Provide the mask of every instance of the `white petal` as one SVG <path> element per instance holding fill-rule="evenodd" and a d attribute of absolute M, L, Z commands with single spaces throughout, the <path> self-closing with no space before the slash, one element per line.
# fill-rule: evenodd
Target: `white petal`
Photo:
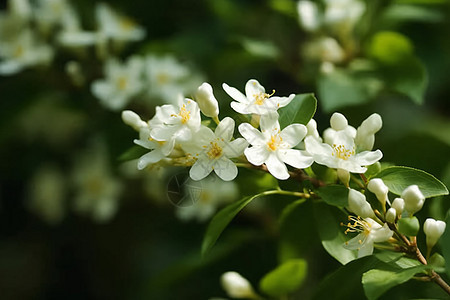
<path fill-rule="evenodd" d="M 238 157 L 242 155 L 245 149 L 249 145 L 247 141 L 243 138 L 239 138 L 237 139 L 232 141 L 225 144 L 223 148 L 224 153 L 226 157 L 232 158 L 234 157 Z"/>
<path fill-rule="evenodd" d="M 215 172 L 222 180 L 227 181 L 233 180 L 237 176 L 238 172 L 236 165 L 230 160 L 226 157 L 222 157 L 216 161 L 214 165 L 214 170 Z"/>
<path fill-rule="evenodd" d="M 237 112 L 241 114 L 247 114 L 251 113 L 248 108 L 248 104 L 239 102 L 237 102 L 234 101 L 230 103 L 230 106 Z"/>
<path fill-rule="evenodd" d="M 352 173 L 360 173 L 358 174 L 365 173 L 367 170 L 367 168 L 363 167 L 356 161 L 351 159 L 347 160 L 340 159 L 336 159 L 337 164 L 337 168 L 343 169 L 348 171 Z"/>
<path fill-rule="evenodd" d="M 290 175 L 289 174 L 286 165 L 281 161 L 280 161 L 275 153 L 270 153 L 265 163 L 270 173 L 276 178 L 282 180 L 288 179 Z"/>
<path fill-rule="evenodd" d="M 287 106 L 294 98 L 295 96 L 295 94 L 292 94 L 288 96 L 290 97 L 271 97 L 270 100 L 273 100 L 279 108 Z"/>
<path fill-rule="evenodd" d="M 256 146 L 245 149 L 244 153 L 248 161 L 252 164 L 258 166 L 263 164 L 267 159 L 269 155 L 269 153 L 266 148 L 265 146 Z"/>
<path fill-rule="evenodd" d="M 278 156 L 283 162 L 296 168 L 304 169 L 305 168 L 309 167 L 313 162 L 313 157 L 309 156 L 306 156 L 302 155 L 301 151 L 296 149 L 283 149 L 278 151 Z"/>
<path fill-rule="evenodd" d="M 245 95 L 240 92 L 240 91 L 233 87 L 228 86 L 227 84 L 223 83 L 223 85 L 222 86 L 226 93 L 235 100 L 241 103 L 248 104 L 249 102 L 249 101 Z"/>
<path fill-rule="evenodd" d="M 315 138 L 311 136 L 307 136 L 305 139 L 305 145 L 306 151 L 312 155 L 317 156 L 315 155 L 324 156 L 329 156 L 331 157 L 333 150 L 330 145 L 323 143 L 318 142 Z"/>
<path fill-rule="evenodd" d="M 138 169 L 140 170 L 144 169 L 147 165 L 158 162 L 159 161 L 163 158 L 165 157 L 162 152 L 158 149 L 156 149 L 140 157 L 139 161 L 138 162 Z"/>
<path fill-rule="evenodd" d="M 358 250 L 358 258 L 365 257 L 363 256 L 368 256 L 373 254 L 373 248 L 374 250 L 373 243 L 371 240 L 367 240 L 361 245 L 360 246 Z"/>
<path fill-rule="evenodd" d="M 366 239 L 366 235 L 364 233 L 360 233 L 355 237 L 344 243 L 344 248 L 348 249 L 349 250 L 356 250 L 360 248 L 362 244 Z"/>
<path fill-rule="evenodd" d="M 262 131 L 274 131 L 272 130 L 278 131 L 280 128 L 278 121 L 279 116 L 277 112 L 268 112 L 268 113 L 261 116 L 260 122 L 260 126 Z"/>
<path fill-rule="evenodd" d="M 301 124 L 292 124 L 283 129 L 280 133 L 281 139 L 282 137 L 283 144 L 286 143 L 288 148 L 291 148 L 297 145 L 305 136 L 307 132 L 307 127 Z"/>
<path fill-rule="evenodd" d="M 379 243 L 380 242 L 384 242 L 391 238 L 393 234 L 393 231 L 391 231 L 386 223 L 381 228 L 377 229 L 371 230 L 370 235 L 371 239 L 375 242 Z"/>
<path fill-rule="evenodd" d="M 366 151 L 356 154 L 354 158 L 361 166 L 366 166 L 371 165 L 378 161 L 382 158 L 383 155 L 381 151 L 379 150 L 375 150 L 377 151 Z"/>
<path fill-rule="evenodd" d="M 226 117 L 220 122 L 215 131 L 215 132 L 216 137 L 222 138 L 226 141 L 230 141 L 233 136 L 235 124 L 235 122 L 232 118 L 228 117 Z"/>
<path fill-rule="evenodd" d="M 189 173 L 191 178 L 194 180 L 200 180 L 204 178 L 210 174 L 213 169 L 210 161 L 205 159 L 198 159 L 191 168 Z"/>
<path fill-rule="evenodd" d="M 262 93 L 265 93 L 265 89 L 264 88 L 257 80 L 253 79 L 250 79 L 246 84 L 245 89 L 246 95 L 248 99 L 254 99 L 256 94 L 257 95 L 258 95 Z"/>
<path fill-rule="evenodd" d="M 258 130 L 249 124 L 248 123 L 244 123 L 240 125 L 239 125 L 238 129 L 240 133 L 250 144 L 254 145 L 258 145 L 265 144 L 265 138 L 263 134 Z"/>

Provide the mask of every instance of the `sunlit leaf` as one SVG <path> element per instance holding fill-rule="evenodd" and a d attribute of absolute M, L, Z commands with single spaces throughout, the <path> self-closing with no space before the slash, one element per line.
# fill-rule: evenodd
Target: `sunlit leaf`
<path fill-rule="evenodd" d="M 421 170 L 408 167 L 398 166 L 389 167 L 378 173 L 375 177 L 381 178 L 389 189 L 389 191 L 400 196 L 404 189 L 411 185 L 417 185 L 426 198 L 449 194 L 448 190 L 444 184 L 432 175 Z"/>
<path fill-rule="evenodd" d="M 282 108 L 278 110 L 279 116 L 279 121 L 281 128 L 283 128 L 291 124 L 296 123 L 306 125 L 311 119 L 314 115 L 316 111 L 317 105 L 317 100 L 313 94 L 297 94 L 294 98 L 287 106 Z"/>
<path fill-rule="evenodd" d="M 266 294 L 275 297 L 279 297 L 293 292 L 299 288 L 302 284 L 306 276 L 307 272 L 307 264 L 305 260 L 299 259 L 293 259 L 286 262 L 279 266 L 275 269 L 268 273 L 261 279 L 260 284 L 260 289 Z"/>

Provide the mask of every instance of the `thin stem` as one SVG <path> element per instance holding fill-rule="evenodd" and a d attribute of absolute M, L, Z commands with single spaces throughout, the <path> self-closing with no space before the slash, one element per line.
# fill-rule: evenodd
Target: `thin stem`
<path fill-rule="evenodd" d="M 355 175 L 351 174 L 350 176 L 353 182 L 355 182 L 360 188 L 365 189 L 365 188 L 364 184 L 363 184 L 357 179 Z"/>
<path fill-rule="evenodd" d="M 219 121 L 218 116 L 216 116 L 212 118 L 214 122 L 218 125 L 220 123 L 220 119 Z"/>

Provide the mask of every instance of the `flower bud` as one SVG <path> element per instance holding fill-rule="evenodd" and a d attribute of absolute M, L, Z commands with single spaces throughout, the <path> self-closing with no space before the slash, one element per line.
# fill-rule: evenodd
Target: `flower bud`
<path fill-rule="evenodd" d="M 297 11 L 299 15 L 299 18 L 300 24 L 303 28 L 304 29 L 308 31 L 312 31 L 316 30 L 319 26 L 320 22 L 318 9 L 317 4 L 311 1 L 302 0 L 297 3 Z"/>
<path fill-rule="evenodd" d="M 404 210 L 405 204 L 404 200 L 401 198 L 395 198 L 393 202 L 392 203 L 391 207 L 395 209 L 398 217 L 402 214 L 403 210 Z"/>
<path fill-rule="evenodd" d="M 344 169 L 338 168 L 337 171 L 337 175 L 340 181 L 347 187 L 349 187 L 350 175 L 349 171 L 348 171 Z"/>
<path fill-rule="evenodd" d="M 377 198 L 383 206 L 384 207 L 386 202 L 388 198 L 387 196 L 389 191 L 387 186 L 384 183 L 382 179 L 378 178 L 375 178 L 370 180 L 367 186 L 367 187 L 371 192 L 375 194 Z"/>
<path fill-rule="evenodd" d="M 427 218 L 423 226 L 424 233 L 426 234 L 426 239 L 428 248 L 430 249 L 436 244 L 438 240 L 444 232 L 446 227 L 446 223 L 443 221 L 435 220 L 431 218 Z"/>
<path fill-rule="evenodd" d="M 425 198 L 424 196 L 417 185 L 412 185 L 408 187 L 402 192 L 401 196 L 404 200 L 405 205 L 404 209 L 411 215 L 412 215 L 421 209 L 424 203 Z"/>
<path fill-rule="evenodd" d="M 221 277 L 221 282 L 222 286 L 230 298 L 254 298 L 255 294 L 251 285 L 248 280 L 243 277 L 237 272 L 225 272 Z"/>
<path fill-rule="evenodd" d="M 374 134 L 379 131 L 382 127 L 382 119 L 380 115 L 376 113 L 374 113 L 361 123 L 360 127 L 358 127 L 358 130 L 362 130 L 367 133 Z"/>
<path fill-rule="evenodd" d="M 124 110 L 126 111 L 123 111 L 121 116 L 123 121 L 125 124 L 130 126 L 135 130 L 139 132 L 141 127 L 148 127 L 148 125 L 146 122 L 142 121 L 140 117 L 134 112 L 129 110 Z"/>
<path fill-rule="evenodd" d="M 317 140 L 321 142 L 322 140 L 317 130 L 317 122 L 313 119 L 311 119 L 307 124 L 306 126 L 307 130 L 307 136 L 311 136 L 315 138 Z"/>
<path fill-rule="evenodd" d="M 219 112 L 218 102 L 214 96 L 213 94 L 213 90 L 210 84 L 205 82 L 197 89 L 197 90 L 195 94 L 195 99 L 201 111 L 205 116 L 213 118 L 218 116 Z"/>
<path fill-rule="evenodd" d="M 368 217 L 372 218 L 375 217 L 374 213 L 370 205 L 366 200 L 366 199 L 365 195 L 358 191 L 353 189 L 349 189 L 348 202 L 350 212 L 351 211 L 357 215 L 363 218 L 367 218 Z"/>
<path fill-rule="evenodd" d="M 331 128 L 332 128 L 337 131 L 346 129 L 348 125 L 348 122 L 344 115 L 336 112 L 331 116 L 330 121 Z"/>
<path fill-rule="evenodd" d="M 395 209 L 391 207 L 391 208 L 388 209 L 386 213 L 385 218 L 388 223 L 394 224 L 397 217 L 397 213 Z"/>

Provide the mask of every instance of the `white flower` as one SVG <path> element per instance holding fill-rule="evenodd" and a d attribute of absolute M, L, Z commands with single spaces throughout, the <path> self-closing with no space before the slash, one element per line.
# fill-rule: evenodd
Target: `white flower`
<path fill-rule="evenodd" d="M 349 190 L 348 201 L 349 210 L 359 216 L 363 218 L 368 218 L 368 217 L 372 218 L 376 216 L 375 215 L 372 208 L 368 202 L 367 203 L 365 195 L 358 191 L 350 188 Z"/>
<path fill-rule="evenodd" d="M 200 180 L 204 178 L 213 171 L 223 180 L 228 181 L 233 180 L 237 175 L 238 171 L 236 166 L 229 158 L 238 157 L 243 154 L 244 150 L 248 145 L 247 141 L 243 138 L 239 138 L 232 141 L 235 124 L 234 120 L 229 117 L 225 117 L 218 125 L 215 132 L 204 126 L 197 132 L 191 141 L 182 145 L 182 147 L 188 155 L 196 158 L 196 161 L 190 170 L 190 177 L 194 180 Z"/>
<path fill-rule="evenodd" d="M 9 0 L 8 2 L 8 6 L 10 13 L 14 16 L 19 18 L 24 21 L 29 21 L 32 15 L 32 8 L 30 4 L 29 0 Z"/>
<path fill-rule="evenodd" d="M 292 94 L 288 97 L 273 97 L 274 92 L 271 94 L 267 94 L 264 88 L 257 80 L 251 79 L 246 83 L 245 90 L 246 95 L 242 94 L 239 90 L 224 83 L 223 88 L 227 94 L 235 100 L 235 101 L 230 104 L 235 111 L 242 114 L 253 114 L 264 115 L 271 112 L 275 112 L 280 108 L 289 104 L 296 95 Z"/>
<path fill-rule="evenodd" d="M 297 13 L 298 11 L 300 25 L 306 30 L 309 31 L 313 31 L 317 30 L 320 26 L 321 21 L 317 5 L 315 2 L 304 0 L 297 2 Z"/>
<path fill-rule="evenodd" d="M 60 44 L 66 47 L 84 47 L 94 45 L 98 42 L 99 37 L 98 33 L 90 31 L 84 31 L 81 27 L 79 16 L 76 12 L 72 6 L 66 5 L 64 10 L 58 13 L 61 15 L 61 29 L 57 35 L 57 39 Z"/>
<path fill-rule="evenodd" d="M 236 183 L 232 181 L 224 181 L 220 180 L 215 176 L 209 176 L 199 181 L 196 181 L 189 179 L 184 183 L 184 199 L 179 200 L 184 204 L 188 203 L 193 205 L 188 205 L 178 206 L 175 212 L 177 217 L 182 220 L 186 221 L 195 219 L 200 222 L 204 222 L 212 217 L 219 206 L 235 199 L 238 195 L 238 191 Z"/>
<path fill-rule="evenodd" d="M 424 196 L 417 185 L 412 185 L 408 187 L 402 192 L 401 197 L 404 201 L 404 208 L 411 216 L 422 208 L 423 204 L 424 204 L 425 198 Z"/>
<path fill-rule="evenodd" d="M 397 217 L 399 217 L 402 213 L 404 209 L 405 205 L 404 199 L 400 198 L 395 198 L 393 202 L 392 203 L 391 207 L 395 209 L 397 214 Z"/>
<path fill-rule="evenodd" d="M 144 28 L 135 23 L 135 21 L 125 16 L 119 14 L 115 11 L 108 5 L 105 3 L 98 3 L 96 7 L 96 13 L 97 21 L 99 25 L 99 31 L 107 38 L 119 41 L 137 41 L 141 40 L 145 37 L 146 33 Z"/>
<path fill-rule="evenodd" d="M 35 16 L 37 23 L 39 29 L 45 33 L 49 33 L 49 30 L 61 25 L 66 21 L 67 11 L 69 10 L 73 11 L 73 9 L 67 0 L 38 0 L 34 9 L 35 11 Z"/>
<path fill-rule="evenodd" d="M 446 223 L 444 221 L 436 220 L 435 220 L 431 218 L 427 218 L 423 226 L 424 233 L 426 234 L 426 238 L 427 246 L 430 249 L 435 245 L 444 232 L 446 227 Z"/>
<path fill-rule="evenodd" d="M 134 143 L 147 149 L 151 150 L 150 152 L 145 154 L 139 158 L 137 167 L 140 171 L 145 168 L 150 164 L 156 163 L 167 156 L 163 152 L 165 149 L 166 142 L 162 141 L 157 141 L 153 139 L 150 135 L 151 129 L 147 126 L 142 126 L 139 130 L 139 139 L 134 139 Z"/>
<path fill-rule="evenodd" d="M 221 282 L 222 286 L 227 293 L 229 297 L 234 298 L 255 298 L 255 293 L 249 281 L 236 272 L 225 272 L 221 277 Z"/>
<path fill-rule="evenodd" d="M 135 130 L 139 132 L 142 127 L 148 127 L 148 123 L 144 122 L 135 112 L 128 110 L 124 110 L 121 115 L 122 119 L 125 124 L 130 126 Z"/>
<path fill-rule="evenodd" d="M 210 84 L 206 82 L 204 82 L 200 87 L 199 86 L 195 95 L 195 99 L 197 102 L 201 111 L 205 116 L 209 117 L 214 118 L 218 116 L 219 112 L 218 102 L 216 98 L 214 97 L 213 90 Z"/>
<path fill-rule="evenodd" d="M 106 78 L 97 80 L 92 83 L 91 90 L 93 94 L 97 97 L 104 106 L 112 110 L 118 110 L 124 108 L 131 99 L 143 90 L 143 83 L 141 78 L 142 72 L 142 61 L 138 56 L 133 56 L 128 59 L 126 63 L 122 64 L 115 59 L 109 59 L 105 65 L 105 72 Z"/>
<path fill-rule="evenodd" d="M 19 72 L 28 67 L 50 63 L 53 56 L 53 49 L 39 40 L 30 29 L 24 29 L 21 33 L 7 41 L 0 43 L 0 62 L 0 74 L 9 75 Z"/>
<path fill-rule="evenodd" d="M 332 117 L 330 122 L 332 127 L 327 129 L 324 133 L 324 139 L 326 143 L 321 143 L 311 136 L 305 137 L 305 149 L 314 157 L 314 161 L 320 164 L 328 166 L 330 168 L 342 169 L 352 173 L 364 173 L 367 169 L 365 166 L 371 165 L 382 158 L 382 153 L 380 150 L 372 151 L 364 151 L 356 154 L 354 139 L 356 135 L 356 131 L 353 127 L 349 126 L 344 116 L 336 112 Z"/>
<path fill-rule="evenodd" d="M 74 200 L 74 207 L 75 211 L 81 214 L 91 216 L 96 222 L 106 222 L 114 216 L 118 208 L 119 196 L 122 190 L 122 186 L 119 180 L 112 175 L 110 169 L 106 151 L 103 144 L 97 144 L 92 149 L 88 148 L 76 162 L 73 174 L 74 184 L 77 190 L 77 194 Z"/>
<path fill-rule="evenodd" d="M 375 178 L 370 180 L 367 186 L 367 187 L 371 192 L 375 194 L 377 198 L 383 206 L 384 207 L 386 202 L 388 201 L 388 192 L 389 192 L 388 188 L 384 183 L 382 179 L 378 178 Z"/>
<path fill-rule="evenodd" d="M 313 40 L 307 43 L 303 50 L 303 54 L 306 58 L 329 63 L 335 64 L 340 63 L 344 60 L 346 55 L 345 52 L 337 40 L 331 37 L 321 37 Z"/>
<path fill-rule="evenodd" d="M 361 123 L 357 130 L 355 139 L 355 143 L 359 151 L 360 150 L 372 150 L 374 143 L 375 139 L 374 135 L 381 129 L 382 125 L 382 117 L 378 114 L 374 113 Z"/>
<path fill-rule="evenodd" d="M 279 179 L 286 179 L 290 177 L 285 163 L 297 168 L 308 168 L 314 160 L 303 151 L 292 148 L 299 144 L 305 136 L 307 131 L 305 126 L 300 124 L 292 124 L 280 131 L 280 126 L 278 120 L 278 115 L 275 111 L 261 116 L 261 132 L 249 124 L 245 123 L 239 126 L 239 131 L 244 138 L 253 146 L 245 149 L 244 153 L 247 159 L 251 164 L 259 166 L 265 163 L 269 172 L 275 177 Z"/>
<path fill-rule="evenodd" d="M 365 3 L 361 1 L 357 0 L 326 0 L 326 7 L 324 15 L 324 23 L 337 32 L 342 31 L 346 31 L 351 30 L 365 12 Z"/>
<path fill-rule="evenodd" d="M 167 103 L 174 104 L 180 94 L 186 94 L 188 77 L 192 76 L 192 73 L 187 66 L 184 65 L 177 61 L 174 57 L 170 56 L 159 57 L 152 55 L 148 55 L 146 58 L 146 73 L 148 80 L 148 91 L 151 96 L 159 97 Z"/>
<path fill-rule="evenodd" d="M 201 120 L 199 107 L 196 102 L 190 99 L 179 98 L 178 106 L 172 105 L 165 105 L 156 108 L 156 113 L 154 118 L 148 123 L 151 129 L 150 136 L 155 140 L 161 142 L 166 142 L 163 148 L 163 153 L 168 156 L 174 148 L 176 142 L 187 142 L 192 139 L 192 136 L 201 128 Z"/>
<path fill-rule="evenodd" d="M 358 250 L 358 258 L 365 256 L 371 255 L 373 253 L 374 243 L 384 242 L 390 239 L 393 235 L 393 231 L 391 231 L 386 223 L 382 226 L 372 219 L 370 218 L 361 219 L 361 218 L 350 217 L 350 221 L 354 222 L 353 224 L 349 223 L 347 224 L 348 228 L 345 233 L 352 232 L 359 232 L 359 234 L 344 244 L 344 248 L 351 250 Z"/>

